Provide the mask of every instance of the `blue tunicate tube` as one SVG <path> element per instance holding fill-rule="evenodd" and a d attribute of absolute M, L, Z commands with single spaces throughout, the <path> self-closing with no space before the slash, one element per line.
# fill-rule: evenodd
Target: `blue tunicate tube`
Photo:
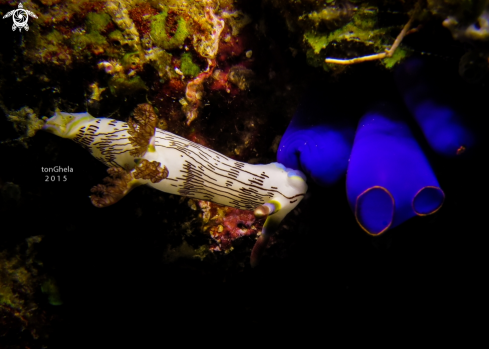
<path fill-rule="evenodd" d="M 341 120 L 332 105 L 326 101 L 325 95 L 316 91 L 309 94 L 304 97 L 281 140 L 277 153 L 277 161 L 289 168 L 300 170 L 319 185 L 326 186 L 332 185 L 345 175 L 354 136 L 354 128 Z"/>
<path fill-rule="evenodd" d="M 462 153 L 473 145 L 474 141 L 472 133 L 462 121 L 462 117 L 453 105 L 454 104 L 447 95 L 443 93 L 437 85 L 437 82 L 432 70 L 425 61 L 419 58 L 414 58 L 408 60 L 398 67 L 396 71 L 396 81 L 399 89 L 404 98 L 406 105 L 422 130 L 431 148 L 438 153 L 447 156 L 454 156 Z"/>
<path fill-rule="evenodd" d="M 428 215 L 435 212 L 441 207 L 444 200 L 444 195 L 432 170 L 429 163 L 407 125 L 400 117 L 399 111 L 393 106 L 384 103 L 375 106 L 361 118 L 356 133 L 347 173 L 347 196 L 358 223 L 366 232 L 372 235 L 378 235 L 402 223 L 408 219 L 417 215 Z"/>

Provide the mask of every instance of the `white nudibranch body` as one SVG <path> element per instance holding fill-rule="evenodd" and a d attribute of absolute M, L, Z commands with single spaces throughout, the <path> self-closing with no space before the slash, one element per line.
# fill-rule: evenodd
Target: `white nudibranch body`
<path fill-rule="evenodd" d="M 139 156 L 130 155 L 135 148 L 128 123 L 106 118 L 95 118 L 87 113 L 74 114 L 58 112 L 47 121 L 43 129 L 64 138 L 69 138 L 83 146 L 96 158 L 109 167 L 118 167 L 132 173 L 143 160 L 160 163 L 168 171 L 166 178 L 153 182 L 149 179 L 133 179 L 140 184 L 146 184 L 156 189 L 169 193 L 212 202 L 245 210 L 254 210 L 257 216 L 268 216 L 263 231 L 264 235 L 272 233 L 285 216 L 301 201 L 307 190 L 306 180 L 302 172 L 286 168 L 277 162 L 265 165 L 252 164 L 236 161 L 210 149 L 164 130 L 156 129 L 144 152 Z M 266 206 L 264 214 L 257 214 L 256 208 Z"/>

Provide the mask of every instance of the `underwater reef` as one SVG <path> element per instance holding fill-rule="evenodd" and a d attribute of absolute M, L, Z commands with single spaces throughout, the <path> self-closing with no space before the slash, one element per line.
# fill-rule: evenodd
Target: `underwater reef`
<path fill-rule="evenodd" d="M 179 331 L 210 327 L 212 335 L 236 332 L 236 328 L 263 326 L 262 313 L 270 324 L 308 318 L 308 308 L 327 313 L 341 294 L 361 303 L 391 294 L 402 300 L 427 300 L 440 306 L 438 314 L 451 310 L 435 295 L 477 294 L 484 270 L 478 233 L 485 217 L 486 174 L 481 167 L 488 153 L 484 126 L 489 79 L 489 1 L 483 0 L 313 0 L 134 0 L 112 1 L 71 0 L 28 0 L 20 3 L 38 17 L 28 17 L 28 28 L 11 29 L 15 16 L 3 17 L 19 8 L 19 1 L 0 1 L 2 44 L 0 50 L 0 222 L 0 348 L 69 348 L 72 343 L 103 346 L 95 339 L 100 332 L 110 347 L 127 337 L 137 336 L 137 347 L 160 345 Z M 164 148 L 189 156 L 183 177 L 196 186 L 154 190 L 183 172 L 173 165 L 181 158 L 162 156 Z M 279 203 L 260 198 L 290 191 L 299 172 L 304 174 L 308 184 Z M 208 171 L 221 171 L 224 164 L 235 164 L 219 188 Z M 202 168 L 197 157 L 229 160 Z M 234 202 L 225 195 L 230 189 L 241 191 Z M 234 186 L 245 172 L 249 187 Z M 259 267 L 250 267 L 250 256 L 261 259 Z M 276 162 L 282 164 L 264 168 L 263 173 L 252 170 Z M 268 193 L 259 189 L 266 181 Z M 168 137 L 168 144 L 154 137 Z M 463 299 L 476 303 L 475 296 Z"/>

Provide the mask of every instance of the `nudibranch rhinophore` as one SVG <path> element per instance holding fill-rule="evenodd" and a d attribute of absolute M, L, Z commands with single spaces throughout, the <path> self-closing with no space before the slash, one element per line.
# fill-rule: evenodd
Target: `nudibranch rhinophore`
<path fill-rule="evenodd" d="M 267 217 L 262 232 L 253 249 L 251 256 L 251 264 L 255 266 L 269 239 L 285 216 L 299 204 L 307 190 L 306 178 L 302 172 L 287 168 L 278 162 L 265 165 L 252 164 L 236 161 L 208 148 L 166 131 L 155 128 L 158 118 L 149 104 L 141 104 L 135 110 L 134 119 L 130 119 L 127 123 L 107 118 L 95 118 L 87 113 L 70 113 L 58 112 L 47 121 L 43 129 L 61 137 L 71 139 L 84 147 L 96 158 L 108 166 L 109 177 L 105 179 L 105 184 L 92 188 L 91 201 L 97 207 L 108 206 L 118 201 L 137 185 L 147 185 L 164 192 L 212 202 L 245 210 L 254 210 L 255 217 Z"/>
<path fill-rule="evenodd" d="M 363 229 L 371 235 L 378 235 L 402 223 L 411 217 L 429 215 L 435 212 L 442 206 L 444 199 L 444 194 L 440 187 L 433 171 L 421 148 L 410 131 L 409 126 L 400 117 L 400 113 L 395 106 L 383 103 L 373 107 L 360 119 L 353 146 L 348 167 L 346 184 L 348 200 L 355 214 L 356 220 Z"/>

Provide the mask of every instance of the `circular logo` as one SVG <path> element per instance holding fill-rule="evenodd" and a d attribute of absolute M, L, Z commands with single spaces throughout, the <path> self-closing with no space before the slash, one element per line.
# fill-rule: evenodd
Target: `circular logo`
<path fill-rule="evenodd" d="M 21 27 L 25 26 L 27 24 L 28 18 L 29 17 L 25 9 L 16 9 L 13 15 L 13 20 L 16 26 Z"/>

